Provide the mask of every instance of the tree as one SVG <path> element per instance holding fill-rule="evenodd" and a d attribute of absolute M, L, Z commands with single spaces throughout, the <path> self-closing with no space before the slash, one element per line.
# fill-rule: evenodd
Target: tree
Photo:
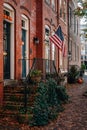
<path fill-rule="evenodd" d="M 78 0 L 78 6 L 74 11 L 75 14 L 81 17 L 86 17 L 87 19 L 87 1 L 85 0 Z"/>
<path fill-rule="evenodd" d="M 87 0 L 78 0 L 78 7 L 74 10 L 74 14 L 80 17 L 80 18 L 84 18 L 84 26 L 82 30 L 81 28 L 81 35 L 85 40 L 86 42 L 87 38 Z"/>

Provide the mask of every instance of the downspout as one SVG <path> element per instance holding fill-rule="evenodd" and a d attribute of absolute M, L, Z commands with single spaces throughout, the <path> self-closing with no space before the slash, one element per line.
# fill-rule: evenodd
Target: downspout
<path fill-rule="evenodd" d="M 69 73 L 69 35 L 70 37 L 69 30 L 69 0 L 67 0 L 67 19 L 68 27 L 67 25 L 68 29 L 68 52 L 67 50 L 68 56 L 67 54 L 68 58 L 67 56 L 68 59 L 67 70 Z M 68 77 L 67 80 L 68 82 Z"/>
<path fill-rule="evenodd" d="M 57 27 L 59 24 L 59 0 L 57 0 Z M 59 48 L 58 50 L 58 73 L 59 71 Z"/>

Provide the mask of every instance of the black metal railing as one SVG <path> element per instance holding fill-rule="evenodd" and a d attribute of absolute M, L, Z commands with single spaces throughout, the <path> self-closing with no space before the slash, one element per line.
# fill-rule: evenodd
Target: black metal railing
<path fill-rule="evenodd" d="M 52 60 L 37 58 L 33 58 L 35 59 L 19 59 L 18 63 L 20 66 L 24 64 L 22 63 L 25 62 L 27 69 L 25 70 L 28 70 L 26 77 L 23 78 L 25 78 L 22 83 L 24 87 L 24 104 L 25 112 L 26 114 L 27 110 L 28 99 L 27 99 L 29 95 L 28 94 L 27 89 L 29 85 L 30 81 L 30 72 L 33 70 L 38 69 L 36 70 L 41 70 L 42 74 L 42 80 L 45 80 L 50 77 L 53 78 L 55 78 L 55 76 L 58 80 L 57 76 L 58 78 L 58 74 L 56 69 L 55 62 Z M 22 73 L 21 76 L 22 78 Z"/>
<path fill-rule="evenodd" d="M 29 78 L 31 70 L 36 70 L 34 69 L 41 70 L 42 74 L 42 79 L 46 79 L 48 75 L 52 75 L 53 74 L 58 75 L 57 70 L 55 64 L 56 63 L 52 60 L 37 58 L 33 58 L 35 59 L 19 59 L 19 65 L 22 65 L 23 69 L 24 68 L 22 62 L 23 64 L 24 60 L 27 68 L 25 69 L 28 71 L 24 72 L 27 74 L 23 74 L 27 76 L 22 78 L 25 78 L 27 82 L 28 80 L 29 82 Z M 21 76 L 22 77 L 22 73 Z"/>

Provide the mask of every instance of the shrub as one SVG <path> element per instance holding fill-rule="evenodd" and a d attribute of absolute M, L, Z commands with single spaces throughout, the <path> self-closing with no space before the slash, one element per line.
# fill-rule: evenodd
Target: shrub
<path fill-rule="evenodd" d="M 37 92 L 37 94 L 34 104 L 33 113 L 34 117 L 33 115 L 33 122 L 34 120 L 33 125 L 44 125 L 48 123 L 48 111 L 47 96 L 47 87 L 46 86 L 42 81 L 39 85 Z"/>
<path fill-rule="evenodd" d="M 63 86 L 57 86 L 56 91 L 58 100 L 60 100 L 62 102 L 66 102 L 67 101 L 69 97 L 66 91 L 66 88 Z"/>
<path fill-rule="evenodd" d="M 48 81 L 44 83 L 45 82 L 40 82 L 38 88 L 34 104 L 33 109 L 33 120 L 32 125 L 36 125 L 40 126 L 41 125 L 45 125 L 51 120 L 55 119 L 57 116 L 59 112 L 63 110 L 63 108 L 61 104 L 64 101 L 68 100 L 68 96 L 66 92 L 64 87 L 60 86 L 57 86 L 57 83 L 54 81 L 56 80 L 50 79 Z"/>
<path fill-rule="evenodd" d="M 77 79 L 77 78 L 79 75 L 79 71 L 78 71 L 76 66 L 75 65 L 71 66 L 71 67 L 68 73 L 68 82 L 71 83 L 75 83 Z"/>
<path fill-rule="evenodd" d="M 84 64 L 81 65 L 81 70 L 85 71 L 84 70 L 86 69 L 86 65 Z"/>

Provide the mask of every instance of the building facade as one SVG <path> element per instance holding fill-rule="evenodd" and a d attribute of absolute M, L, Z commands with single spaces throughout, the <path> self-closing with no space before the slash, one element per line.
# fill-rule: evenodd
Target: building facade
<path fill-rule="evenodd" d="M 81 65 L 83 65 L 83 63 L 86 67 L 87 70 L 87 39 L 86 34 L 87 36 L 86 30 L 85 32 L 87 24 L 85 23 L 85 19 L 83 19 L 85 18 L 81 19 L 81 24 L 80 28 L 81 32 L 81 39 L 80 37 L 81 41 Z"/>
<path fill-rule="evenodd" d="M 76 65 L 80 67 L 81 65 L 81 58 L 80 49 L 81 51 L 80 42 L 80 20 L 74 13 L 75 8 L 76 10 L 77 5 L 77 1 L 75 0 L 70 0 L 68 4 L 68 40 L 69 38 L 68 43 L 68 56 L 69 64 L 68 62 L 69 66 L 74 65 Z"/>
<path fill-rule="evenodd" d="M 59 16 L 58 18 L 59 10 L 59 6 L 61 5 L 58 0 L 37 0 L 39 1 L 33 0 L 5 0 L 1 0 L 0 3 L 0 25 L 1 29 L 0 34 L 0 80 L 0 104 L 2 104 L 3 92 L 3 81 L 5 81 L 11 79 L 16 79 L 25 78 L 27 75 L 31 66 L 32 66 L 32 60 L 29 60 L 35 58 L 42 59 L 46 59 L 46 63 L 45 66 L 46 72 L 50 72 L 51 69 L 48 60 L 50 61 L 54 61 L 57 69 L 63 64 L 64 60 L 60 61 L 59 58 L 63 56 L 60 54 L 59 50 L 54 44 L 49 41 L 49 36 L 53 35 L 58 26 L 59 22 Z M 64 28 L 65 23 L 61 21 L 60 20 L 61 25 L 63 28 L 63 32 L 67 33 Z M 38 66 L 43 68 L 43 66 L 39 64 L 38 65 Z M 67 70 L 67 66 L 66 64 L 66 68 Z"/>
<path fill-rule="evenodd" d="M 68 6 L 67 5 L 68 1 L 66 0 L 59 0 L 58 3 L 59 6 L 58 11 L 58 23 L 61 25 L 64 37 L 64 52 L 62 51 L 63 52 L 59 51 L 59 66 L 61 70 L 61 72 L 64 71 L 62 72 L 67 72 L 68 66 L 68 60 L 67 56 L 68 46 L 68 22 L 67 15 L 68 17 L 67 12 L 67 8 Z"/>
<path fill-rule="evenodd" d="M 69 6 L 70 16 L 68 16 L 68 0 L 1 0 L 0 3 L 0 29 L 1 27 L 0 36 L 0 104 L 2 104 L 3 96 L 3 81 L 9 80 L 12 79 L 18 79 L 25 78 L 29 72 L 30 69 L 32 65 L 32 59 L 38 59 L 37 66 L 41 69 L 45 69 L 46 73 L 48 73 L 53 70 L 52 69 L 52 65 L 50 61 L 54 61 L 56 68 L 57 72 L 60 67 L 62 73 L 68 70 L 68 58 L 67 51 L 69 50 L 71 53 L 71 59 L 69 62 L 70 65 L 75 64 L 80 65 L 80 60 L 79 53 L 80 55 L 79 38 L 79 31 L 78 29 L 79 21 L 76 17 L 74 19 L 76 23 L 71 24 L 72 20 L 71 9 L 74 8 L 75 4 L 74 5 L 73 0 L 72 0 L 71 4 L 69 1 Z M 64 37 L 64 41 L 65 53 L 63 56 L 63 51 L 61 51 L 49 40 L 49 36 L 53 35 L 58 27 L 59 23 L 60 24 Z M 69 33 L 68 30 L 68 19 L 69 21 Z M 73 24 L 77 26 L 72 26 Z"/>

